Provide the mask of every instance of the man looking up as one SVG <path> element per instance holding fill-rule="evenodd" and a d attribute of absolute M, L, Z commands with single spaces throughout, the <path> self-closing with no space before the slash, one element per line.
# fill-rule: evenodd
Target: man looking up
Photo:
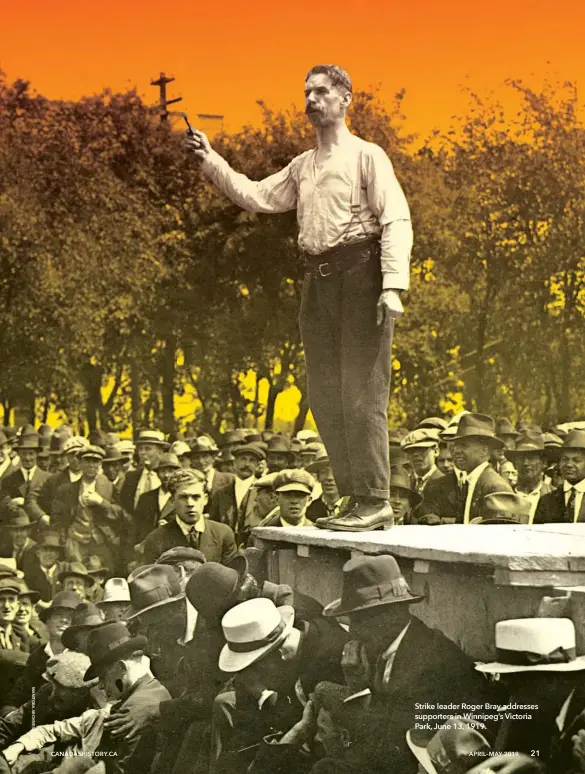
<path fill-rule="evenodd" d="M 203 132 L 190 132 L 185 146 L 202 162 L 202 171 L 239 206 L 251 212 L 280 213 L 296 209 L 300 228 L 299 245 L 307 265 L 300 317 L 311 409 L 330 458 L 340 496 L 352 496 L 336 519 L 329 519 L 326 528 L 359 532 L 390 525 L 393 512 L 389 504 L 389 449 L 386 413 L 389 397 L 392 337 L 395 319 L 404 313 L 399 292 L 408 289 L 412 231 L 408 205 L 385 151 L 349 133 L 345 117 L 352 100 L 352 84 L 347 72 L 335 65 L 317 65 L 308 72 L 304 85 L 306 112 L 316 130 L 317 147 L 293 159 L 283 170 L 257 183 L 234 171 L 212 148 Z"/>

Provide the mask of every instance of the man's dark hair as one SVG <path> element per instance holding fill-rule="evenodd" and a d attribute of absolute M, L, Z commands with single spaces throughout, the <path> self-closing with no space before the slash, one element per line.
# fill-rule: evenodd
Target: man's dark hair
<path fill-rule="evenodd" d="M 327 75 L 330 79 L 333 86 L 340 87 L 352 93 L 352 82 L 347 72 L 342 68 L 337 65 L 330 64 L 316 65 L 309 70 L 306 76 L 305 81 L 312 75 L 323 74 Z"/>
<path fill-rule="evenodd" d="M 204 475 L 199 471 L 194 469 L 181 469 L 175 471 L 171 476 L 168 482 L 168 488 L 172 495 L 173 495 L 182 487 L 195 484 L 201 484 L 205 485 L 206 479 Z"/>

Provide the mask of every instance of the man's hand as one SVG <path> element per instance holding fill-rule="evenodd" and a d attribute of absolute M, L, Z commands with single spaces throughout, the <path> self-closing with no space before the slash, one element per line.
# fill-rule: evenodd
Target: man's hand
<path fill-rule="evenodd" d="M 207 137 L 204 133 L 198 130 L 193 130 L 193 134 L 188 130 L 186 134 L 185 145 L 186 149 L 194 155 L 200 161 L 204 160 L 211 151 L 211 146 Z"/>
<path fill-rule="evenodd" d="M 305 705 L 302 717 L 280 740 L 280 744 L 301 744 L 312 741 L 316 731 L 316 724 L 317 720 L 314 706 L 311 699 Z"/>
<path fill-rule="evenodd" d="M 380 326 L 400 317 L 403 314 L 404 310 L 398 291 L 392 289 L 382 290 L 377 306 L 377 324 Z"/>
<path fill-rule="evenodd" d="M 370 687 L 370 668 L 366 652 L 363 644 L 356 640 L 346 643 L 342 653 L 341 664 L 342 669 L 346 683 L 352 694 L 360 692 Z"/>
<path fill-rule="evenodd" d="M 136 704 L 122 709 L 109 717 L 104 724 L 105 729 L 111 731 L 113 737 L 123 737 L 129 740 L 135 739 L 147 730 L 152 724 L 160 718 L 159 705 L 142 705 Z"/>
<path fill-rule="evenodd" d="M 96 492 L 88 492 L 83 495 L 80 499 L 82 505 L 87 507 L 88 506 L 98 506 L 104 503 L 104 499 Z"/>
<path fill-rule="evenodd" d="M 16 742 L 6 748 L 3 752 L 4 757 L 9 765 L 12 767 L 17 760 L 19 756 L 25 749 L 23 744 Z"/>

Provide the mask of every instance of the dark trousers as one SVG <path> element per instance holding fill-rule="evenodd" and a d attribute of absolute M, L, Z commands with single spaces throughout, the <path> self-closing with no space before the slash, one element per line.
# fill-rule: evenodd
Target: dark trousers
<path fill-rule="evenodd" d="M 315 277 L 309 272 L 305 275 L 300 314 L 300 326 L 306 360 L 309 403 L 321 437 L 327 449 L 340 495 L 368 496 L 387 499 L 389 495 L 389 450 L 387 416 L 391 370 L 391 352 L 394 321 L 377 326 L 376 307 L 382 288 L 379 245 L 370 243 L 353 248 L 355 262 L 351 267 L 324 277 Z M 319 258 L 311 257 L 312 265 L 319 265 Z M 320 262 L 328 260 L 325 253 Z M 330 270 L 325 266 L 323 274 Z"/>

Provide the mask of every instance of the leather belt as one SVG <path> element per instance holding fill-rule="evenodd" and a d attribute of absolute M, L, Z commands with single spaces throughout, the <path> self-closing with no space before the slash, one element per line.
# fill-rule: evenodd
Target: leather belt
<path fill-rule="evenodd" d="M 324 278 L 340 273 L 379 255 L 380 242 L 378 237 L 372 237 L 354 242 L 338 245 L 318 255 L 312 255 L 302 251 L 301 255 L 304 259 L 306 272 L 317 279 Z"/>

